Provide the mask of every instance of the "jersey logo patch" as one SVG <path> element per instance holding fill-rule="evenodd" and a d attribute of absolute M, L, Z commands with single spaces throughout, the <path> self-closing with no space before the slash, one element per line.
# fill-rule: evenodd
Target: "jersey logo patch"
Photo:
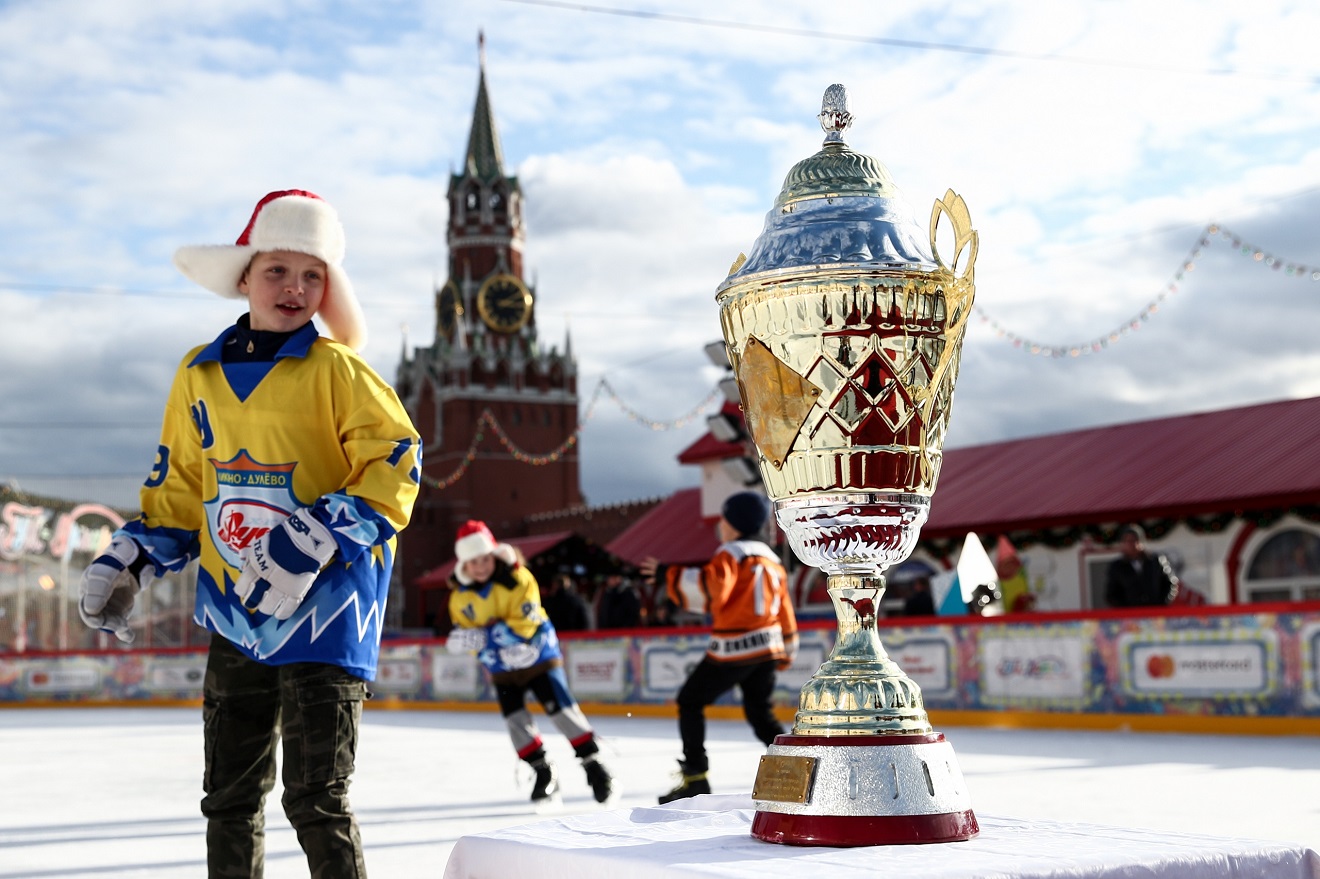
<path fill-rule="evenodd" d="M 252 543 L 283 521 L 295 510 L 302 506 L 293 492 L 293 474 L 296 464 L 265 464 L 254 460 L 244 448 L 230 461 L 209 460 L 215 472 L 217 496 L 203 503 L 217 539 L 217 549 L 227 565 L 236 568 L 241 567 L 242 558 Z"/>

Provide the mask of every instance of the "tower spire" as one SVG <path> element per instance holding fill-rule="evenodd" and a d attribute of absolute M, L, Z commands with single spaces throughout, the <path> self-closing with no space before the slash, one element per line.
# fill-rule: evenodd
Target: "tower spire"
<path fill-rule="evenodd" d="M 501 148 L 486 85 L 484 32 L 479 30 L 478 39 L 479 69 L 479 85 L 467 149 L 465 170 L 467 176 L 483 181 L 488 181 L 504 176 Z"/>

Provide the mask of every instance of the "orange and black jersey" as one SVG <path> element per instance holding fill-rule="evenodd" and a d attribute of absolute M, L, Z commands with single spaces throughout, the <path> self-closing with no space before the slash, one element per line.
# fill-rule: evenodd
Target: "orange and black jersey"
<path fill-rule="evenodd" d="M 700 568 L 668 567 L 664 568 L 664 581 L 668 597 L 682 609 L 711 614 L 713 636 L 706 656 L 717 662 L 748 663 L 772 659 L 786 665 L 797 652 L 797 622 L 787 591 L 787 575 L 773 550 L 763 542 L 754 540 L 736 540 L 722 545 L 708 563 Z"/>

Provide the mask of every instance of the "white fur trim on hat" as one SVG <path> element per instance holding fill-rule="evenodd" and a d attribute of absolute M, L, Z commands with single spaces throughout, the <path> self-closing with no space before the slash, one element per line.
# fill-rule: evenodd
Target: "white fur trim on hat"
<path fill-rule="evenodd" d="M 289 251 L 311 255 L 326 262 L 329 283 L 318 312 L 330 337 L 356 350 L 361 350 L 367 338 L 365 319 L 349 279 L 342 267 L 345 251 L 345 232 L 334 208 L 315 194 L 300 190 L 288 190 L 270 193 L 259 201 L 248 224 L 234 245 L 196 245 L 180 247 L 174 255 L 174 264 L 187 277 L 206 289 L 228 298 L 244 298 L 238 287 L 245 270 L 255 255 L 262 252 Z"/>
<path fill-rule="evenodd" d="M 492 533 L 484 523 L 473 520 L 464 524 L 459 530 L 455 544 L 455 555 L 460 567 L 464 562 L 495 552 L 497 544 Z"/>

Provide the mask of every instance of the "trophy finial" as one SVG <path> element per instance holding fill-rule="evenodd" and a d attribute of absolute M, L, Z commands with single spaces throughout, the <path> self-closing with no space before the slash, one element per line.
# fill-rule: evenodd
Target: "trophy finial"
<path fill-rule="evenodd" d="M 825 143 L 845 143 L 842 132 L 851 126 L 853 118 L 849 111 L 847 90 L 844 85 L 835 83 L 829 86 L 823 95 L 821 111 L 818 116 L 821 127 L 826 132 Z"/>

